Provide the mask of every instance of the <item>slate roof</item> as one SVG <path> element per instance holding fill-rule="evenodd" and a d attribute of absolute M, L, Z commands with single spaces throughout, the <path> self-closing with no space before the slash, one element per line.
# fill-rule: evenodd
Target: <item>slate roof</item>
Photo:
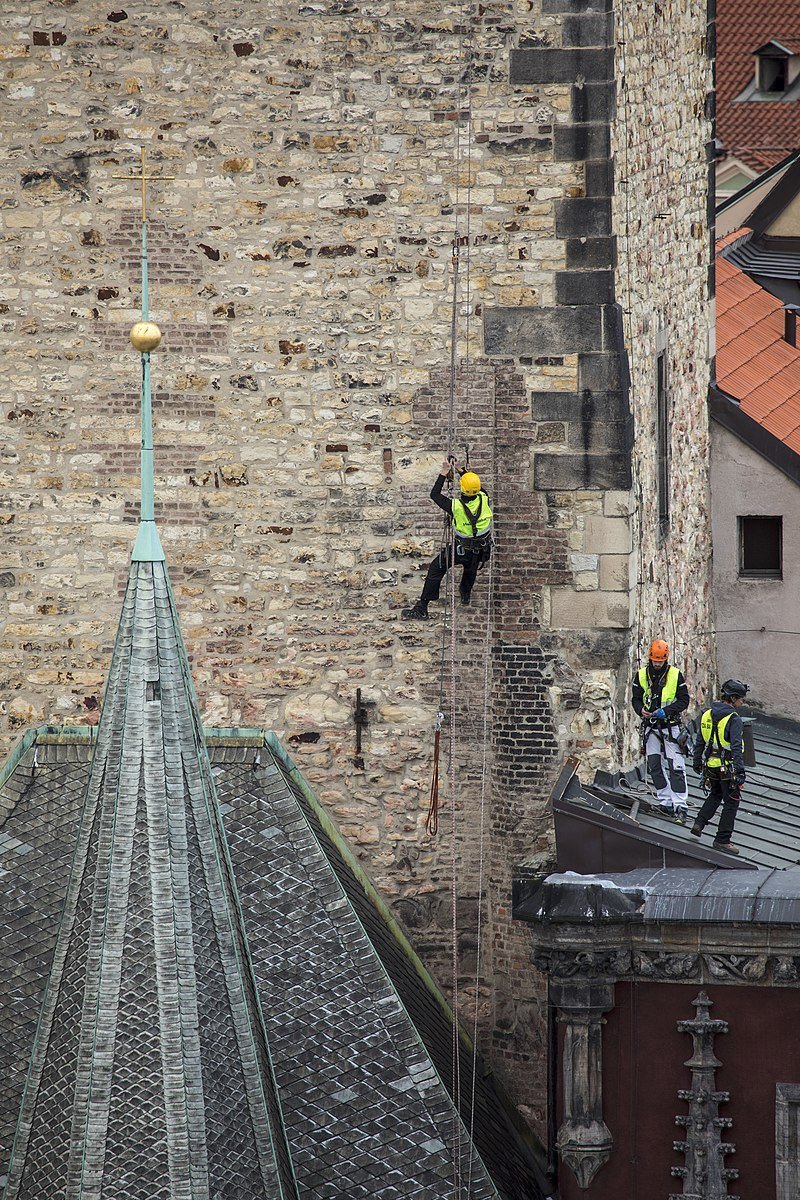
<path fill-rule="evenodd" d="M 496 1193 L 456 1116 L 443 1081 L 450 1080 L 450 1014 L 445 1003 L 335 829 L 273 737 L 252 733 L 233 736 L 209 734 L 210 757 L 227 835 L 283 1112 L 285 1129 L 300 1193 L 316 1196 L 442 1196 L 452 1190 L 453 1147 L 460 1139 L 464 1182 L 471 1176 L 471 1196 L 492 1198 Z M 0 1074 L 0 1177 L 4 1170 L 36 1018 L 53 948 L 91 751 L 89 736 L 64 730 L 28 738 L 0 795 L 11 812 L 0 826 Z M 474 1138 L 502 1196 L 512 1200 L 547 1196 L 549 1191 L 535 1143 L 516 1124 L 512 1108 L 478 1058 Z M 471 1073 L 472 1056 L 462 1044 L 462 1078 Z"/>
<path fill-rule="evenodd" d="M 719 0 L 716 11 L 716 134 L 726 154 L 735 156 L 758 172 L 774 165 L 790 151 L 800 148 L 800 91 L 793 87 L 784 98 L 773 100 L 756 99 L 736 101 L 754 78 L 755 51 L 773 39 L 790 49 L 800 41 L 800 8 L 794 0 Z"/>
<path fill-rule="evenodd" d="M 644 781 L 643 765 L 628 773 L 598 772 L 593 785 L 582 785 L 571 768 L 566 768 L 554 797 L 559 870 L 591 873 L 600 868 L 577 866 L 570 847 L 577 845 L 583 853 L 594 839 L 599 845 L 605 837 L 608 847 L 605 860 L 611 872 L 636 867 L 657 867 L 737 870 L 759 868 L 782 871 L 800 866 L 800 724 L 758 714 L 753 725 L 757 766 L 747 768 L 747 782 L 736 820 L 734 839 L 742 854 L 738 859 L 713 849 L 711 843 L 716 824 L 716 817 L 700 839 L 693 836 L 688 827 L 704 799 L 698 776 L 688 767 L 690 823 L 683 827 L 647 808 L 654 798 L 652 786 Z M 559 810 L 580 829 L 580 841 L 559 829 Z"/>
<path fill-rule="evenodd" d="M 787 343 L 784 334 L 785 317 L 782 302 L 762 287 L 731 259 L 732 251 L 746 242 L 750 230 L 741 228 L 718 241 L 716 263 L 716 372 L 719 389 L 739 401 L 741 410 L 795 452 L 800 452 L 800 349 Z M 800 273 L 800 252 L 797 266 Z"/>

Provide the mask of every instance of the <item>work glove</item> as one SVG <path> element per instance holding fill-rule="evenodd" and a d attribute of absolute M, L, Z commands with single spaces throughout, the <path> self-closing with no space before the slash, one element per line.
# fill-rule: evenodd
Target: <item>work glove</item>
<path fill-rule="evenodd" d="M 660 708 L 655 711 L 654 715 L 655 719 L 660 720 L 666 720 L 666 714 L 664 708 Z"/>

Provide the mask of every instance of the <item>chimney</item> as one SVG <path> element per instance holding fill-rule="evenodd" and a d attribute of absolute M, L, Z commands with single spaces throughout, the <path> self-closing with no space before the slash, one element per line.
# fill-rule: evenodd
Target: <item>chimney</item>
<path fill-rule="evenodd" d="M 793 347 L 797 347 L 797 314 L 800 306 L 793 304 L 784 305 L 785 320 L 784 337 L 786 342 Z"/>

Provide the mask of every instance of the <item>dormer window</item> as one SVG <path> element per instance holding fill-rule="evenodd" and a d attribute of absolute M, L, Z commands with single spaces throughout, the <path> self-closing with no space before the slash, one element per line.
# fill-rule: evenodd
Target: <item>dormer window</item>
<path fill-rule="evenodd" d="M 786 57 L 780 57 L 763 54 L 759 54 L 757 61 L 758 87 L 760 92 L 782 94 L 786 91 L 788 79 L 788 62 Z"/>
<path fill-rule="evenodd" d="M 737 102 L 752 100 L 790 100 L 798 98 L 798 88 L 800 84 L 800 40 L 773 38 L 754 51 L 755 63 L 754 77 L 742 93 L 736 98 Z"/>

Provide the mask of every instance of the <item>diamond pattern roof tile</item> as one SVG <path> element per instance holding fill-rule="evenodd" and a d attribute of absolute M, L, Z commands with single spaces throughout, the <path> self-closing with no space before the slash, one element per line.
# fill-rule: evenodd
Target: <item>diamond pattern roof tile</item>
<path fill-rule="evenodd" d="M 493 1182 L 457 1114 L 444 1082 L 450 1075 L 450 1027 L 443 1003 L 427 990 L 418 964 L 412 963 L 346 859 L 345 851 L 272 742 L 270 750 L 262 743 L 213 745 L 211 755 L 252 957 L 254 983 L 260 998 L 290 1153 L 301 1194 L 388 1198 L 395 1195 L 435 1200 L 451 1192 L 459 1143 L 461 1174 L 475 1200 L 497 1200 L 496 1185 L 505 1200 L 530 1200 L 550 1193 L 540 1169 L 478 1059 L 474 1122 L 476 1140 L 493 1173 Z M 39 764 L 26 798 L 19 802 L 1 830 L 12 839 L 31 842 L 32 854 L 16 858 L 11 888 L 0 892 L 0 929 L 14 922 L 14 896 L 25 898 L 32 878 L 44 878 L 46 887 L 40 927 L 27 945 L 26 974 L 30 981 L 19 1026 L 6 1004 L 5 966 L 13 960 L 16 938 L 0 946 L 0 1176 L 34 1034 L 33 1020 L 42 996 L 65 888 L 64 876 L 80 815 L 80 783 L 88 764 L 70 762 L 72 804 L 63 812 L 56 776 L 67 747 L 54 741 L 37 745 Z M 137 951 L 128 979 L 133 1000 L 140 1004 L 152 986 L 153 966 Z M 232 1173 L 218 1182 L 221 1196 L 244 1200 L 252 1194 L 235 1188 Z M 153 1161 L 167 1149 L 162 1135 L 148 1126 Z M 136 1093 L 144 1104 L 136 1130 L 148 1124 L 147 1087 L 137 1080 Z M 242 1150 L 228 1158 L 231 1173 L 247 1169 Z M 53 827 L 64 825 L 54 858 L 47 851 Z M 464 1043 L 461 1069 L 464 1079 L 471 1073 L 471 1053 Z M 18 766 L 19 775 L 29 774 L 32 749 Z M 114 1177 L 115 1196 L 125 1195 L 122 1172 Z M 463 1119 L 470 1121 L 470 1098 L 462 1096 Z M 207 952 L 199 934 L 195 952 L 205 959 Z M 223 1071 L 224 1063 L 215 1049 L 210 1059 Z M 221 1151 L 224 1136 L 208 1143 Z"/>
<path fill-rule="evenodd" d="M 206 1200 L 210 1196 L 290 1200 L 298 1196 L 263 1021 L 172 594 L 163 563 L 132 563 L 60 919 L 48 913 L 49 976 L 10 1155 L 5 1200 L 49 1200 L 60 1195 L 89 1200 L 112 1194 L 116 1200 Z"/>

